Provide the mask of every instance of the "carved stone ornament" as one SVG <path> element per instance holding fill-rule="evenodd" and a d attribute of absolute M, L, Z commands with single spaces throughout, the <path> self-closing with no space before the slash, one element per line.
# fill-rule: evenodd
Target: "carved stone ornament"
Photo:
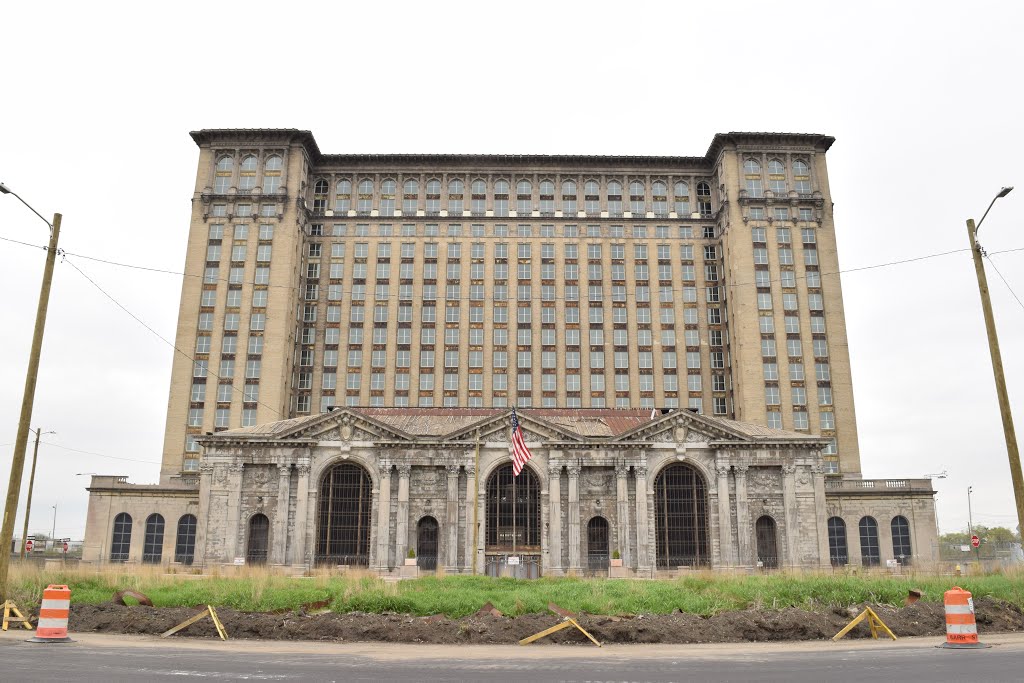
<path fill-rule="evenodd" d="M 687 434 L 688 430 L 685 426 L 680 425 L 675 428 L 674 433 L 674 440 L 678 443 L 682 443 L 686 441 Z"/>
<path fill-rule="evenodd" d="M 452 464 L 446 466 L 447 477 L 458 477 L 460 473 L 460 465 L 450 465 Z"/>
<path fill-rule="evenodd" d="M 411 471 L 411 464 L 404 463 L 402 464 L 398 464 L 397 467 L 400 478 L 404 478 L 408 479 L 410 475 Z"/>
<path fill-rule="evenodd" d="M 378 466 L 379 472 L 381 477 L 390 477 L 391 473 L 391 464 L 379 464 Z"/>
<path fill-rule="evenodd" d="M 781 492 L 782 480 L 781 473 L 777 468 L 763 467 L 750 468 L 747 476 L 748 482 L 748 486 L 752 493 L 769 494 L 775 494 Z"/>
<path fill-rule="evenodd" d="M 351 441 L 353 433 L 353 428 L 351 424 L 343 424 L 340 428 L 340 432 L 341 440 L 346 441 Z"/>
<path fill-rule="evenodd" d="M 578 478 L 581 472 L 581 468 L 577 463 L 572 465 L 567 465 L 567 471 L 570 478 Z"/>
<path fill-rule="evenodd" d="M 749 465 L 743 464 L 738 464 L 733 466 L 737 477 L 746 477 L 747 472 L 749 468 Z"/>
<path fill-rule="evenodd" d="M 615 467 L 615 471 L 617 478 L 624 478 L 628 477 L 629 471 L 629 466 L 625 463 L 618 463 Z"/>
<path fill-rule="evenodd" d="M 708 435 L 691 429 L 687 431 L 685 442 L 690 443 L 699 443 L 708 442 L 712 438 Z"/>
<path fill-rule="evenodd" d="M 802 486 L 806 486 L 811 482 L 811 477 L 807 469 L 801 468 L 797 477 L 798 483 Z"/>
<path fill-rule="evenodd" d="M 311 468 L 309 464 L 300 464 L 297 466 L 297 470 L 300 476 L 307 476 L 310 474 Z"/>
<path fill-rule="evenodd" d="M 252 479 L 255 485 L 259 487 L 264 486 L 267 482 L 269 478 L 269 474 L 266 467 L 256 467 L 253 472 Z"/>
<path fill-rule="evenodd" d="M 556 477 L 560 476 L 563 466 L 562 464 L 548 464 L 548 472 L 550 477 Z"/>
<path fill-rule="evenodd" d="M 228 475 L 228 468 L 225 466 L 214 467 L 214 479 L 215 483 L 219 485 L 223 485 L 226 483 Z"/>
<path fill-rule="evenodd" d="M 637 478 L 642 478 L 640 477 L 646 478 L 648 473 L 648 469 L 646 465 L 638 465 L 634 467 L 634 473 Z"/>
<path fill-rule="evenodd" d="M 730 470 L 730 466 L 726 465 L 716 465 L 716 473 L 718 477 L 728 477 Z"/>
<path fill-rule="evenodd" d="M 608 472 L 599 470 L 592 470 L 583 475 L 583 486 L 588 489 L 594 491 L 603 491 L 608 489 L 612 484 L 612 474 Z"/>
<path fill-rule="evenodd" d="M 781 466 L 783 473 L 787 475 L 794 474 L 796 470 L 796 465 L 791 463 L 786 463 Z"/>

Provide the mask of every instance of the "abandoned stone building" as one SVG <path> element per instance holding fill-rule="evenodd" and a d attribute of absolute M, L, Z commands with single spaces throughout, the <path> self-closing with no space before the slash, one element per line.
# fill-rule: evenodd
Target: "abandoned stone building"
<path fill-rule="evenodd" d="M 683 568 L 760 568 L 933 563 L 935 524 L 930 480 L 844 480 L 826 478 L 820 454 L 827 439 L 677 410 L 615 409 L 525 409 L 518 416 L 533 457 L 518 477 L 511 476 L 509 409 L 428 408 L 340 408 L 324 414 L 225 431 L 203 438 L 204 460 L 196 478 L 159 486 L 134 485 L 113 477 L 93 478 L 85 561 L 174 562 L 206 567 L 236 564 L 268 564 L 302 572 L 314 566 L 363 566 L 382 573 L 402 573 L 410 548 L 420 570 L 529 576 L 608 572 L 616 554 L 623 566 L 610 569 L 617 576 L 653 576 Z"/>

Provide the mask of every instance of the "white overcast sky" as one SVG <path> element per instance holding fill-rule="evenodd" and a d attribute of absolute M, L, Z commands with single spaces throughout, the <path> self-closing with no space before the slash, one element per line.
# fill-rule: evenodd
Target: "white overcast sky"
<path fill-rule="evenodd" d="M 1024 4 L 1007 2 L 757 3 L 713 2 L 355 3 L 337 8 L 300 2 L 50 3 L 8 2 L 0 19 L 0 179 L 45 215 L 63 213 L 61 246 L 70 253 L 175 271 L 182 269 L 198 153 L 187 132 L 201 128 L 290 127 L 312 130 L 324 153 L 475 153 L 703 155 L 716 131 L 822 132 L 838 138 L 828 155 L 841 267 L 849 269 L 967 248 L 965 218 L 979 218 L 1001 185 L 1019 188 L 996 204 L 980 234 L 988 251 L 1024 248 L 1024 144 L 1021 137 Z M 864 476 L 915 477 L 947 470 L 949 477 L 935 482 L 942 531 L 967 527 L 967 486 L 973 486 L 974 522 L 1015 527 L 1013 496 L 971 254 L 962 253 L 842 275 Z M 40 448 L 31 530 L 50 533 L 55 507 L 57 536 L 82 537 L 87 499 L 85 473 L 122 474 L 141 484 L 158 479 L 172 352 L 169 346 L 124 313 L 66 263 L 57 263 L 32 425 L 55 431 Z M 43 251 L 0 240 L 0 491 L 6 488 L 44 257 Z M 181 278 L 68 258 L 161 336 L 174 339 Z M 988 273 L 1018 434 L 1024 434 L 1024 310 L 989 265 Z M 11 196 L 0 197 L 0 237 L 45 245 L 48 228 Z M 1023 250 L 991 257 L 1014 291 L 1024 300 Z"/>

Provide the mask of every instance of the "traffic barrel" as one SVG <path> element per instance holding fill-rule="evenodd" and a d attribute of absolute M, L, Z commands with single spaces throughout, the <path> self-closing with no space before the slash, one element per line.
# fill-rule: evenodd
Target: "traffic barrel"
<path fill-rule="evenodd" d="M 978 640 L 973 598 L 970 592 L 956 586 L 944 593 L 944 599 L 946 626 L 946 641 L 941 647 L 955 649 L 974 649 L 987 647 Z"/>
<path fill-rule="evenodd" d="M 67 585 L 49 585 L 44 591 L 35 636 L 26 642 L 48 643 L 73 642 L 68 636 L 68 626 L 71 592 Z"/>

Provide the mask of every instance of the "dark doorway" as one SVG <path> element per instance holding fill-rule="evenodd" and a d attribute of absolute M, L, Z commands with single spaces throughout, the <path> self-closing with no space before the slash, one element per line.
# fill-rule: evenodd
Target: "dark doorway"
<path fill-rule="evenodd" d="M 318 505 L 318 522 L 316 552 L 316 564 L 367 566 L 369 562 L 370 531 L 372 495 L 372 482 L 368 473 L 358 465 L 350 463 L 341 463 L 330 468 L 321 481 Z"/>
<path fill-rule="evenodd" d="M 247 564 L 258 565 L 266 564 L 268 558 L 269 536 L 269 520 L 265 514 L 256 514 L 250 518 L 249 523 L 246 559 Z"/>
<path fill-rule="evenodd" d="M 700 566 L 710 564 L 706 484 L 702 476 L 692 467 L 682 462 L 664 468 L 655 481 L 655 501 L 657 564 L 659 568 L 669 568 L 681 566 Z"/>
<path fill-rule="evenodd" d="M 593 572 L 604 571 L 609 567 L 609 526 L 607 520 L 599 516 L 591 519 L 587 526 L 587 547 L 588 569 Z"/>
<path fill-rule="evenodd" d="M 438 536 L 439 526 L 437 521 L 433 517 L 427 516 L 420 520 L 417 527 L 417 540 L 416 549 L 418 566 L 423 569 L 432 571 L 436 569 L 438 556 Z"/>
<path fill-rule="evenodd" d="M 508 463 L 498 468 L 488 479 L 486 490 L 486 545 L 488 551 L 540 551 L 540 487 L 537 477 L 529 467 L 524 468 L 518 477 L 513 477 L 512 464 Z"/>
<path fill-rule="evenodd" d="M 775 521 L 772 517 L 765 515 L 757 519 L 755 526 L 757 557 L 763 569 L 776 569 L 779 565 L 777 538 L 777 530 Z"/>

